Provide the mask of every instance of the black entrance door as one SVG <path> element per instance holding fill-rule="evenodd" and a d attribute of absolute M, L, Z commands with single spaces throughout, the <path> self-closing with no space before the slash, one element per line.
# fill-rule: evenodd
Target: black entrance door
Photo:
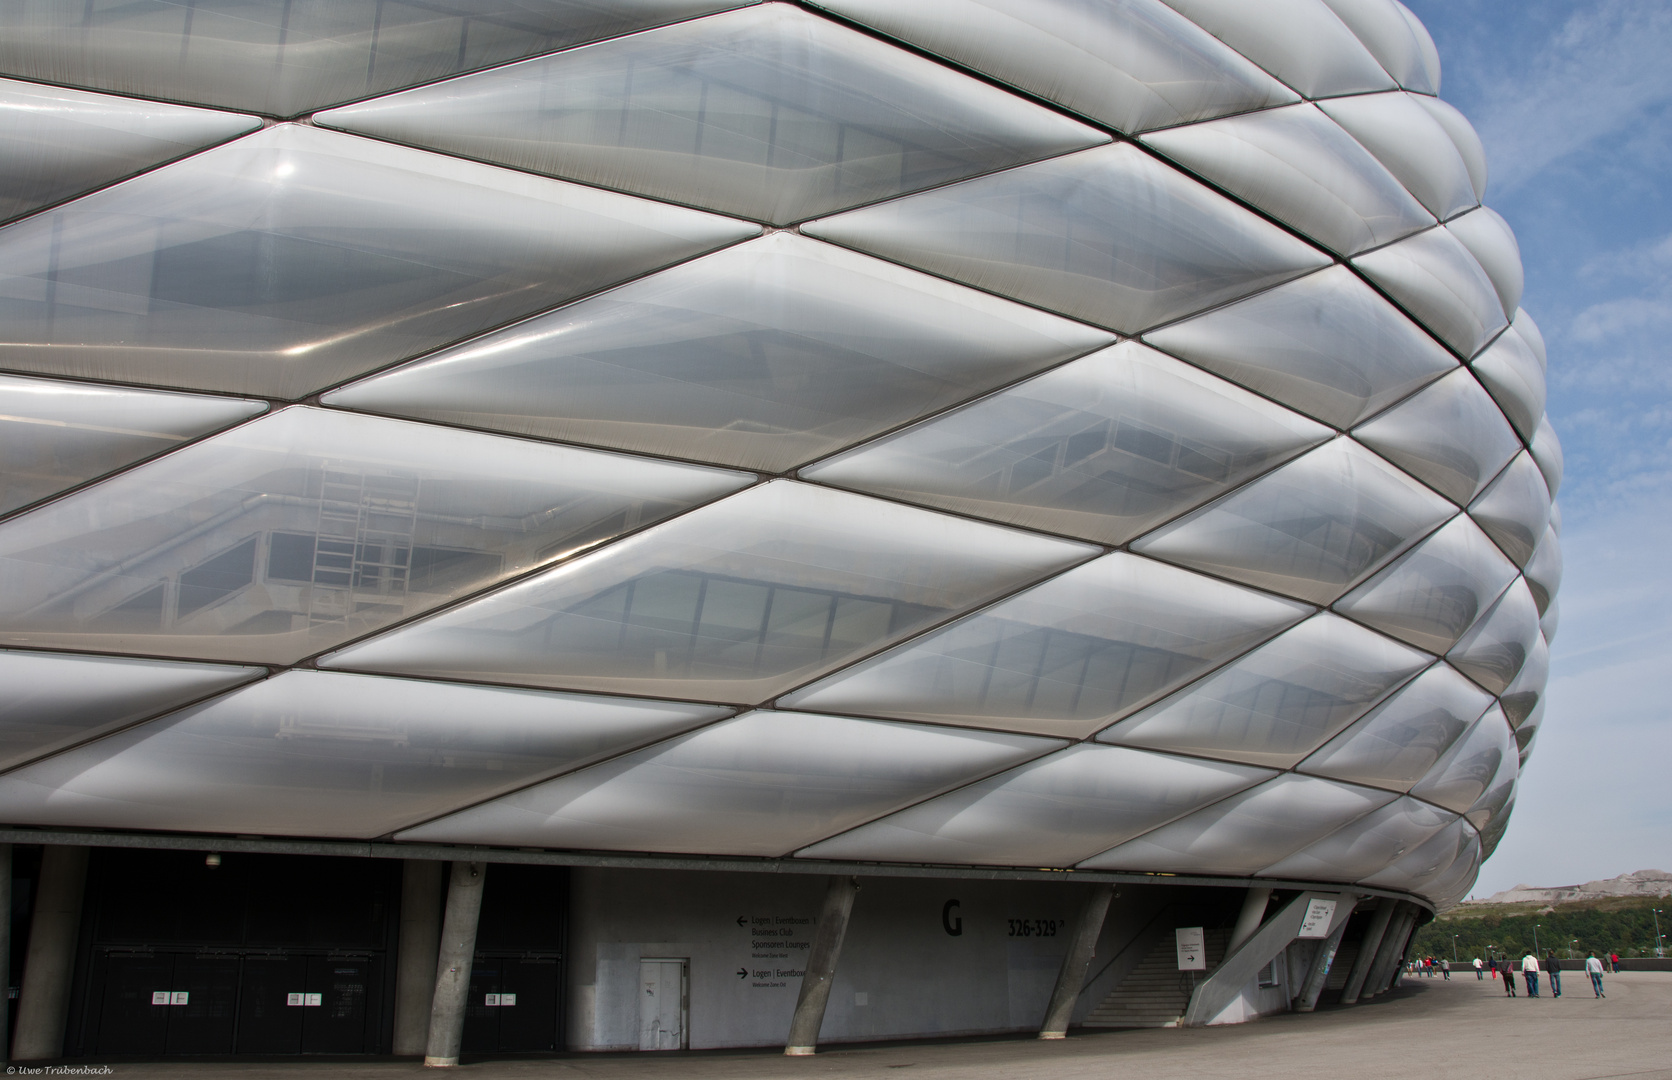
<path fill-rule="evenodd" d="M 100 1016 L 95 1052 L 154 1055 L 162 1053 L 166 1040 L 169 1006 L 166 996 L 171 991 L 174 955 L 166 953 L 161 955 L 115 954 L 102 957 L 103 991 L 98 1004 Z M 166 995 L 161 1001 L 156 998 L 158 994 Z"/>
<path fill-rule="evenodd" d="M 237 1045 L 238 1053 L 269 1054 L 293 1054 L 301 1052 L 304 1004 L 296 999 L 305 993 L 308 961 L 306 957 L 285 955 L 246 956 L 244 963 Z"/>
<path fill-rule="evenodd" d="M 368 996 L 372 981 L 372 961 L 367 959 L 340 959 L 316 956 L 309 958 L 302 1022 L 302 1052 L 307 1053 L 338 1054 L 363 1052 L 368 1042 Z"/>
<path fill-rule="evenodd" d="M 473 963 L 463 1042 L 463 1050 L 474 1053 L 553 1051 L 557 1049 L 560 965 L 558 957 L 499 957 L 478 955 Z"/>
<path fill-rule="evenodd" d="M 170 1054 L 218 1055 L 231 1053 L 233 1049 L 240 964 L 238 956 L 176 954 L 175 959 L 164 1052 Z"/>

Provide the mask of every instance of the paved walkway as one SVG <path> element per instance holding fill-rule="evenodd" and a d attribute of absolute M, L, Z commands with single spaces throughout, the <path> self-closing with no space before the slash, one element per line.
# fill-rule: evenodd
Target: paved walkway
<path fill-rule="evenodd" d="M 1567 973 L 1565 997 L 1507 1000 L 1496 981 L 1477 982 L 1470 972 L 1452 980 L 1408 978 L 1396 994 L 1371 1004 L 1208 1029 L 1100 1032 L 1053 1043 L 1008 1039 L 830 1048 L 813 1058 L 793 1059 L 762 1051 L 588 1055 L 468 1064 L 453 1073 L 460 1080 L 870 1080 L 1087 1080 L 1137 1076 L 1147 1080 L 1250 1080 L 1277 1075 L 1286 1080 L 1356 1080 L 1455 1077 L 1471 1080 L 1591 1080 L 1626 1078 L 1672 1078 L 1672 973 L 1623 973 L 1606 977 L 1607 1000 L 1596 1000 L 1582 973 Z M 406 1061 L 286 1063 L 222 1062 L 111 1065 L 113 1076 L 255 1080 L 378 1080 L 439 1075 Z"/>

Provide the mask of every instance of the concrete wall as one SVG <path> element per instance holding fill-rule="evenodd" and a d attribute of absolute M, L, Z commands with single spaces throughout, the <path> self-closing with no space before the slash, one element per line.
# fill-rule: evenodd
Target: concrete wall
<path fill-rule="evenodd" d="M 825 882 L 824 877 L 576 868 L 572 880 L 570 937 L 568 1042 L 576 1050 L 619 1050 L 637 1047 L 639 960 L 652 957 L 689 959 L 691 1048 L 781 1045 L 786 1036 Z M 1076 884 L 970 882 L 863 878 L 821 1034 L 822 1043 L 1034 1030 L 1042 1019 L 1082 894 Z"/>

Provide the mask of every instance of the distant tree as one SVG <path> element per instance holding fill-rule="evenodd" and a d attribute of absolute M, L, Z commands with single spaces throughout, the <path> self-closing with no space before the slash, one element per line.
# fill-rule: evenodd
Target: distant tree
<path fill-rule="evenodd" d="M 1561 905 L 1548 912 L 1519 912 L 1512 914 L 1459 907 L 1420 929 L 1410 949 L 1413 955 L 1451 956 L 1454 934 L 1460 959 L 1506 955 L 1518 957 L 1533 950 L 1535 923 L 1540 955 L 1554 949 L 1559 957 L 1567 958 L 1570 946 L 1577 958 L 1596 953 L 1616 952 L 1623 957 L 1655 956 L 1653 908 L 1666 905 L 1664 898 Z"/>

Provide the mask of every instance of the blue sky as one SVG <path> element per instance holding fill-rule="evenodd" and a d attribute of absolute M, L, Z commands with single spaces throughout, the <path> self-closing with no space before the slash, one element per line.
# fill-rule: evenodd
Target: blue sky
<path fill-rule="evenodd" d="M 1442 56 L 1442 95 L 1470 117 L 1485 141 L 1493 173 L 1486 200 L 1507 218 L 1517 233 L 1528 275 L 1523 305 L 1537 320 L 1550 346 L 1550 416 L 1564 446 L 1567 468 L 1560 496 L 1566 569 L 1545 724 L 1523 778 L 1512 827 L 1475 886 L 1477 896 L 1519 884 L 1569 884 L 1646 868 L 1672 869 L 1672 370 L 1672 36 L 1672 3 L 1659 0 L 1405 0 L 1430 28 Z"/>

